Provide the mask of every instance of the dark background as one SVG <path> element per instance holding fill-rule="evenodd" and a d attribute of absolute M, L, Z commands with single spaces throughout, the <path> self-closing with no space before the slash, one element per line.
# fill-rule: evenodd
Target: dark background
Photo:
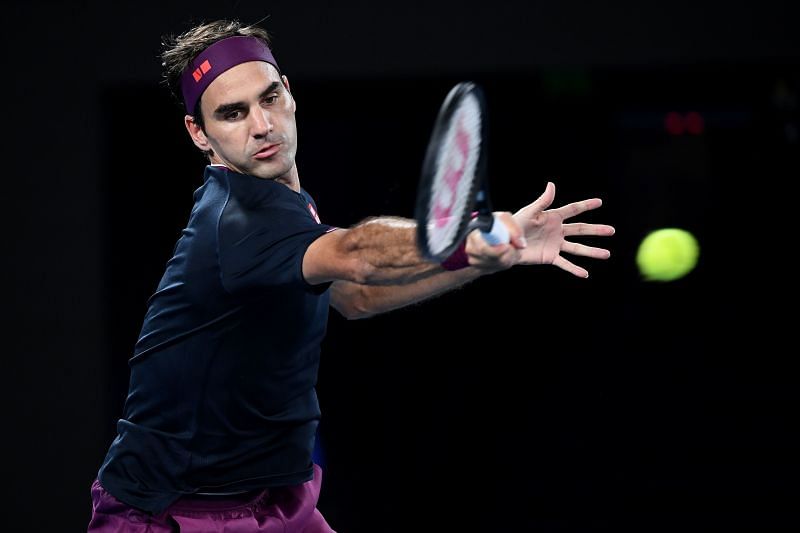
<path fill-rule="evenodd" d="M 3 488 L 9 531 L 82 531 L 90 516 L 89 488 L 114 433 L 127 388 L 127 365 L 145 309 L 188 213 L 205 164 L 183 131 L 182 114 L 159 83 L 159 37 L 187 29 L 192 22 L 224 17 L 262 23 L 274 36 L 274 51 L 298 101 L 299 167 L 303 186 L 315 196 L 323 221 L 346 227 L 371 214 L 412 216 L 416 181 L 429 130 L 441 100 L 454 82 L 472 78 L 485 88 L 490 109 L 492 197 L 498 209 L 515 210 L 538 197 L 549 179 L 557 183 L 556 205 L 599 195 L 605 206 L 582 219 L 614 224 L 618 234 L 604 241 L 613 251 L 608 263 L 575 259 L 592 273 L 583 281 L 551 267 L 515 268 L 424 304 L 355 323 L 331 313 L 319 382 L 326 480 L 319 508 L 340 531 L 667 531 L 796 530 L 800 522 L 798 506 L 798 376 L 793 354 L 795 236 L 790 192 L 798 178 L 800 54 L 797 9 L 792 2 L 595 2 L 574 0 L 558 2 L 69 2 L 31 1 L 5 4 L 3 42 L 5 274 L 9 296 L 3 323 Z M 648 231 L 669 225 L 693 231 L 702 246 L 698 268 L 681 280 L 663 284 L 642 282 L 635 265 L 636 246 Z M 669 135 L 664 123 L 668 112 L 701 114 L 703 134 Z"/>

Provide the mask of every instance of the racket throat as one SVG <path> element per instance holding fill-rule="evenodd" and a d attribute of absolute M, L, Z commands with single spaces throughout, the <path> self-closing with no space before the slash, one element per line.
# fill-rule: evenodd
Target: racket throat
<path fill-rule="evenodd" d="M 467 234 L 473 230 L 478 229 L 485 233 L 491 232 L 495 221 L 494 217 L 492 213 L 484 213 L 478 212 L 477 215 L 472 218 L 468 224 L 468 229 Z"/>

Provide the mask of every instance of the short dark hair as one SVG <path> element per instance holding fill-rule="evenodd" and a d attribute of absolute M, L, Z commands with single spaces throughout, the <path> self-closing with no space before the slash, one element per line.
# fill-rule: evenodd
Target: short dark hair
<path fill-rule="evenodd" d="M 216 42 L 229 37 L 238 36 L 253 36 L 263 41 L 266 45 L 270 46 L 270 37 L 266 30 L 254 25 L 243 26 L 239 21 L 235 20 L 218 20 L 200 24 L 177 36 L 167 36 L 162 39 L 162 50 L 161 54 L 164 82 L 179 104 L 184 107 L 183 95 L 181 89 L 181 75 L 194 58 L 204 50 Z M 199 98 L 193 113 L 197 125 L 204 129 L 204 125 Z"/>

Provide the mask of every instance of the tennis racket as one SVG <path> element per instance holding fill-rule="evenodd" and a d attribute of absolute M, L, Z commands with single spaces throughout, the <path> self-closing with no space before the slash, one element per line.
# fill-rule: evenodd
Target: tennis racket
<path fill-rule="evenodd" d="M 438 113 L 424 159 L 417 195 L 415 213 L 420 251 L 428 260 L 442 262 L 450 256 L 473 229 L 480 229 L 485 240 L 492 245 L 509 243 L 509 235 L 506 226 L 494 218 L 488 192 L 486 173 L 487 163 L 487 120 L 485 100 L 481 88 L 471 82 L 461 82 L 454 86 L 447 95 Z"/>

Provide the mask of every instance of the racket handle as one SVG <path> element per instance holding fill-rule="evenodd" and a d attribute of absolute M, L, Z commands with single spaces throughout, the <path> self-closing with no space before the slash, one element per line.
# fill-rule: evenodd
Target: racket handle
<path fill-rule="evenodd" d="M 487 243 L 491 245 L 506 244 L 510 242 L 510 236 L 507 228 L 504 223 L 495 216 L 494 215 L 491 227 L 490 227 L 488 232 L 481 230 L 482 236 Z"/>

